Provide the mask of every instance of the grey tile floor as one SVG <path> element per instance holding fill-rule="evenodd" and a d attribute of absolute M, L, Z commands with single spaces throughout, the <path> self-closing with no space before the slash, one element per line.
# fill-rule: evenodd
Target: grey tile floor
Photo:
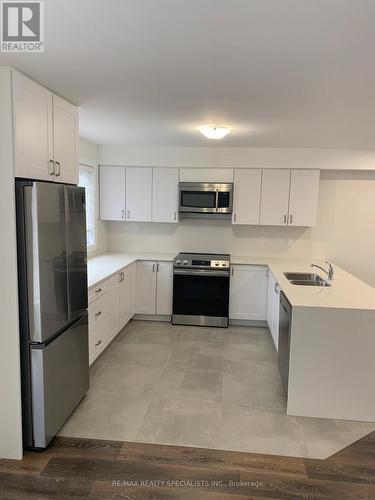
<path fill-rule="evenodd" d="M 225 329 L 174 326 L 168 323 L 141 321 L 131 321 L 90 369 L 90 390 L 60 432 L 59 435 L 192 446 L 260 453 L 319 458 L 325 458 L 375 429 L 375 424 L 322 419 L 286 416 L 286 403 L 278 370 L 276 354 L 269 330 L 264 328 L 232 327 Z"/>

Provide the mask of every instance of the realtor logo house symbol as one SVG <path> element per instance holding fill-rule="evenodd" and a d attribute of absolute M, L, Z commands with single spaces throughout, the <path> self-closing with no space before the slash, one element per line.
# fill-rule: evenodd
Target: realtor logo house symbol
<path fill-rule="evenodd" d="M 35 1 L 27 0 L 22 2 L 16 1 L 1 1 L 1 52 L 44 52 L 44 1 Z"/>

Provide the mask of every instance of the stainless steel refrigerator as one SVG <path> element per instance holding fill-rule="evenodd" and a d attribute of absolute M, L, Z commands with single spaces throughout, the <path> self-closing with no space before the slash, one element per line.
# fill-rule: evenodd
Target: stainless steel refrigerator
<path fill-rule="evenodd" d="M 20 333 L 24 448 L 45 448 L 60 429 L 88 389 L 89 381 L 87 298 L 87 268 L 85 194 L 84 189 L 76 186 L 36 181 L 16 180 L 16 192 Z"/>

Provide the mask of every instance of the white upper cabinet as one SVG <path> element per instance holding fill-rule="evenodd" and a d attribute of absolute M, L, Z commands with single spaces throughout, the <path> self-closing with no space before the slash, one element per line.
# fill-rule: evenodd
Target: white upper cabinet
<path fill-rule="evenodd" d="M 12 71 L 13 109 L 15 156 L 15 176 L 27 178 L 77 184 L 79 175 L 78 160 L 78 109 L 74 106 L 16 71 Z"/>
<path fill-rule="evenodd" d="M 16 72 L 12 72 L 13 100 L 14 137 L 15 145 L 15 176 L 44 180 L 54 180 L 53 134 L 52 93 L 48 90 Z"/>
<path fill-rule="evenodd" d="M 233 224 L 258 225 L 260 220 L 260 203 L 261 187 L 262 171 L 259 169 L 239 169 L 234 171 L 234 188 L 233 211 L 232 220 Z"/>
<path fill-rule="evenodd" d="M 304 170 L 264 169 L 262 177 L 261 204 L 260 225 L 314 226 L 316 223 L 318 206 L 319 188 L 319 170 Z"/>
<path fill-rule="evenodd" d="M 126 182 L 125 179 L 126 171 L 125 167 L 100 166 L 100 220 L 108 220 L 117 221 L 125 220 L 125 186 Z"/>
<path fill-rule="evenodd" d="M 290 187 L 290 195 L 289 208 L 288 225 L 293 226 L 315 226 L 317 221 L 319 190 L 319 182 L 320 174 L 319 170 L 291 170 Z"/>
<path fill-rule="evenodd" d="M 172 313 L 173 280 L 173 262 L 157 262 L 157 283 L 156 306 L 156 314 L 161 315 L 171 315 Z"/>
<path fill-rule="evenodd" d="M 145 168 L 126 168 L 126 220 L 131 221 L 149 222 L 152 218 L 152 168 Z"/>
<path fill-rule="evenodd" d="M 159 222 L 174 223 L 178 222 L 178 192 L 179 172 L 177 168 L 153 168 L 152 203 L 152 222 Z"/>
<path fill-rule="evenodd" d="M 54 126 L 53 130 L 54 146 L 55 176 L 58 182 L 77 184 L 79 179 L 78 156 L 78 111 L 76 107 L 54 94 L 53 99 L 53 120 Z"/>
<path fill-rule="evenodd" d="M 289 194 L 290 176 L 290 170 L 276 169 L 264 169 L 262 177 L 261 203 L 260 218 L 260 225 L 287 225 L 288 217 Z"/>

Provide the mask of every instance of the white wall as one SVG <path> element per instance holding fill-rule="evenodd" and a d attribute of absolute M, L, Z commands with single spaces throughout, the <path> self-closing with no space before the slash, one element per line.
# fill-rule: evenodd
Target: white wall
<path fill-rule="evenodd" d="M 325 256 L 342 267 L 360 278 L 375 287 L 375 172 L 322 172 L 321 178 L 318 225 L 310 231 L 311 237 L 313 254 Z"/>
<path fill-rule="evenodd" d="M 127 147 L 119 145 L 105 145 L 100 147 L 100 164 L 109 165 L 140 166 L 163 166 L 194 167 L 279 168 L 307 168 L 357 170 L 375 170 L 375 149 L 367 150 L 342 149 L 280 148 L 235 148 L 215 147 L 189 148 L 163 147 L 145 148 Z"/>
<path fill-rule="evenodd" d="M 375 170 L 375 151 L 333 150 L 306 150 L 305 158 L 300 158 L 303 165 L 322 169 L 321 175 L 318 223 L 315 228 L 295 228 L 255 226 L 232 226 L 229 222 L 208 220 L 182 221 L 177 225 L 170 224 L 106 222 L 108 251 L 155 251 L 164 252 L 197 251 L 223 251 L 238 255 L 264 255 L 288 257 L 328 258 L 375 287 L 375 268 L 374 264 L 375 246 Z M 100 159 L 105 164 L 185 166 L 198 166 L 196 148 L 187 148 L 177 154 L 177 148 L 154 148 L 139 150 L 139 155 L 133 150 L 119 146 L 105 146 L 100 148 Z M 256 166 L 277 166 L 302 167 L 297 160 L 303 150 L 272 150 L 262 155 L 259 151 L 254 153 L 261 160 Z M 204 166 L 244 166 L 240 160 L 244 158 L 243 151 L 231 150 L 231 161 L 210 162 L 208 156 L 212 153 L 201 149 L 202 157 L 207 161 Z M 217 148 L 215 155 L 222 153 L 224 148 Z M 275 162 L 280 153 L 280 165 Z M 287 156 L 291 162 L 286 163 Z"/>
<path fill-rule="evenodd" d="M 90 257 L 105 252 L 107 248 L 106 226 L 103 222 L 99 220 L 99 202 L 98 204 L 99 196 L 98 169 L 99 159 L 99 146 L 85 139 L 80 138 L 79 145 L 79 163 L 85 165 L 93 167 L 95 169 L 97 178 L 97 214 L 96 212 L 97 223 L 96 244 L 94 248 L 88 250 L 88 256 Z"/>
<path fill-rule="evenodd" d="M 12 123 L 10 68 L 0 67 L 0 165 L 1 171 L 0 194 L 0 233 L 2 242 L 0 246 L 0 266 L 1 286 L 0 313 L 1 323 L 0 327 L 1 337 L 0 362 L 0 458 L 22 458 L 22 425 L 19 344 L 18 311 L 17 265 L 16 256 L 15 205 L 14 185 Z"/>

